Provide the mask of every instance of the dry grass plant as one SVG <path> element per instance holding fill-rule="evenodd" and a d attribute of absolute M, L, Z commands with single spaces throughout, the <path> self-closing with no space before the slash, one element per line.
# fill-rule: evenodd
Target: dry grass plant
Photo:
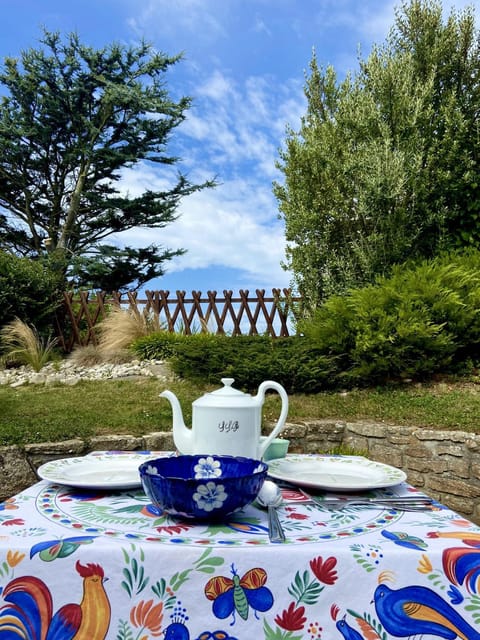
<path fill-rule="evenodd" d="M 36 329 L 18 318 L 15 319 L 3 327 L 0 333 L 0 338 L 4 355 L 5 361 L 29 365 L 37 372 L 41 370 L 46 363 L 55 359 L 54 349 L 57 344 L 58 340 L 55 338 L 44 339 L 40 337 Z"/>
<path fill-rule="evenodd" d="M 99 340 L 98 349 L 104 358 L 111 358 L 114 354 L 118 354 L 126 351 L 136 339 L 164 329 L 158 315 L 153 313 L 141 313 L 138 309 L 134 308 L 124 309 L 113 307 L 107 316 L 99 325 Z"/>
<path fill-rule="evenodd" d="M 81 367 L 89 367 L 101 364 L 106 360 L 96 344 L 89 344 L 88 345 L 75 347 L 72 352 L 68 356 L 68 360 L 74 364 Z"/>
<path fill-rule="evenodd" d="M 68 355 L 68 360 L 75 365 L 81 367 L 90 367 L 103 364 L 122 364 L 130 362 L 135 356 L 130 350 L 124 349 L 117 351 L 102 351 L 98 345 L 90 344 L 83 346 L 78 346 Z"/>

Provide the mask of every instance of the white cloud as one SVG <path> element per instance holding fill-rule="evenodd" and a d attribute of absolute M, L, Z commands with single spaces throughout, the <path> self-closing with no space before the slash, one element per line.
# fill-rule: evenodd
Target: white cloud
<path fill-rule="evenodd" d="M 231 82 L 227 78 L 227 77 L 218 70 L 215 70 L 210 77 L 196 88 L 196 95 L 211 99 L 219 102 L 228 99 L 234 92 Z"/>
<path fill-rule="evenodd" d="M 287 284 L 289 279 L 280 266 L 284 258 L 284 248 L 285 242 L 283 228 L 279 221 L 272 221 L 275 205 L 273 195 L 262 186 L 253 187 L 246 181 L 236 180 L 215 189 L 200 192 L 184 199 L 179 210 L 180 216 L 175 222 L 160 230 L 136 229 L 127 233 L 128 244 L 139 247 L 154 243 L 171 249 L 186 248 L 188 253 L 168 263 L 168 271 L 172 273 L 188 269 L 197 269 L 213 266 L 235 268 L 250 275 L 259 281 Z M 163 180 L 154 181 L 141 171 L 130 170 L 124 180 L 124 185 L 132 194 L 142 189 L 142 183 L 147 183 L 153 189 L 165 187 Z M 123 234 L 117 234 L 116 239 L 121 242 L 124 238 Z"/>
<path fill-rule="evenodd" d="M 284 137 L 287 125 L 295 130 L 298 130 L 301 119 L 305 114 L 307 102 L 303 92 L 303 83 L 301 86 L 300 82 L 291 82 L 289 90 L 282 101 L 277 105 L 276 113 L 272 121 L 272 131 L 274 131 L 278 139 L 283 139 Z"/>
<path fill-rule="evenodd" d="M 172 135 L 173 152 L 182 158 L 178 166 L 195 184 L 217 175 L 220 184 L 217 188 L 194 194 L 181 202 L 178 219 L 164 229 L 156 231 L 139 229 L 129 233 L 128 242 L 140 246 L 154 242 L 172 249 L 183 247 L 188 252 L 168 265 L 169 273 L 212 267 L 236 269 L 256 281 L 280 283 L 286 287 L 290 277 L 281 268 L 285 247 L 283 224 L 278 219 L 278 206 L 272 192 L 272 180 L 283 180 L 274 164 L 285 139 L 286 125 L 297 131 L 306 106 L 303 90 L 304 76 L 287 77 L 283 74 L 281 57 L 289 52 L 274 45 L 271 52 L 279 52 L 278 67 L 267 74 L 244 62 L 243 57 L 248 58 L 249 35 L 258 45 L 278 39 L 280 22 L 296 45 L 309 42 L 308 54 L 315 45 L 320 45 L 339 75 L 358 68 L 358 46 L 362 58 L 367 57 L 372 42 L 383 43 L 394 22 L 394 7 L 400 3 L 396 0 L 321 0 L 307 0 L 298 4 L 293 0 L 250 0 L 246 3 L 253 11 L 245 17 L 243 0 L 150 0 L 139 5 L 131 0 L 136 13 L 129 23 L 140 36 L 146 31 L 153 38 L 177 50 L 187 43 L 186 72 L 176 84 L 176 89 L 193 96 L 193 104 L 185 121 Z M 165 189 L 167 182 L 163 169 L 143 166 L 125 173 L 125 183 L 133 194 L 144 188 Z M 309 58 L 304 60 L 304 69 L 308 68 Z M 345 45 L 337 44 L 344 37 Z"/>
<path fill-rule="evenodd" d="M 285 241 L 283 227 L 277 217 L 276 202 L 269 183 L 256 182 L 245 178 L 233 178 L 215 188 L 201 191 L 183 199 L 178 210 L 179 218 L 162 229 L 135 229 L 112 237 L 119 243 L 138 247 L 157 244 L 170 249 L 187 248 L 186 254 L 171 261 L 168 265 L 169 274 L 187 269 L 199 269 L 211 266 L 225 267 L 237 269 L 257 281 L 278 283 L 282 286 L 288 286 L 289 277 L 280 266 L 284 256 Z M 161 175 L 156 169 L 143 165 L 139 165 L 135 168 L 124 171 L 122 175 L 122 188 L 133 196 L 140 194 L 146 189 L 161 190 L 169 187 L 168 177 Z"/>
<path fill-rule="evenodd" d="M 186 119 L 172 135 L 173 153 L 182 158 L 178 166 L 195 184 L 217 175 L 220 184 L 217 188 L 194 194 L 181 202 L 178 220 L 159 231 L 138 229 L 128 233 L 128 243 L 140 246 L 154 242 L 173 249 L 183 247 L 188 253 L 168 263 L 168 273 L 214 266 L 237 269 L 255 282 L 287 286 L 291 277 L 280 267 L 284 258 L 285 240 L 283 226 L 278 219 L 278 206 L 272 192 L 272 180 L 280 178 L 275 162 L 284 139 L 286 124 L 297 129 L 305 108 L 302 84 L 304 78 L 292 80 L 253 73 L 234 74 L 220 59 L 215 59 L 218 49 L 214 44 L 206 57 L 212 62 L 208 72 L 187 73 L 183 78 L 184 84 L 182 91 L 194 97 Z M 142 4 L 131 24 L 140 35 L 145 28 L 162 42 L 178 33 L 198 49 L 199 41 L 215 43 L 222 40 L 241 4 L 235 1 L 225 3 L 219 0 L 185 0 L 181 2 L 157 0 Z M 161 168 L 140 167 L 125 173 L 124 184 L 132 194 L 141 192 L 142 188 L 165 189 L 166 182 Z M 250 30 L 270 38 L 270 24 L 263 20 L 264 15 L 259 12 L 251 15 Z"/>
<path fill-rule="evenodd" d="M 278 176 L 274 164 L 283 140 L 287 123 L 297 129 L 306 105 L 300 83 L 286 82 L 280 86 L 270 77 L 249 76 L 243 81 L 234 79 L 216 69 L 209 78 L 193 90 L 196 99 L 193 106 L 181 128 L 181 133 L 188 139 L 183 144 L 181 156 L 190 167 L 209 164 L 222 181 L 244 169 L 247 164 L 255 180 L 270 181 Z M 203 143 L 201 147 L 190 142 Z"/>
<path fill-rule="evenodd" d="M 146 0 L 140 3 L 136 0 L 131 0 L 132 15 L 127 21 L 128 26 L 142 38 L 146 28 L 150 31 L 166 37 L 178 37 L 179 32 L 194 34 L 196 39 L 209 41 L 218 38 L 228 38 L 221 18 L 223 13 L 222 8 L 223 3 L 215 0 Z"/>
<path fill-rule="evenodd" d="M 268 27 L 266 23 L 260 16 L 256 15 L 255 18 L 254 22 L 253 31 L 264 34 L 269 37 L 273 36 L 271 31 Z"/>

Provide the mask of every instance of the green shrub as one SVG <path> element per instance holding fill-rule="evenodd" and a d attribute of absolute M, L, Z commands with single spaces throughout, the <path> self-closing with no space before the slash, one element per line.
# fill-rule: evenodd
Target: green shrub
<path fill-rule="evenodd" d="M 176 353 L 171 363 L 174 372 L 181 376 L 198 382 L 202 381 L 217 384 L 222 377 L 233 377 L 236 382 L 235 386 L 247 389 L 253 389 L 260 377 L 269 378 L 271 369 L 268 369 L 268 357 L 271 352 L 271 339 L 259 336 L 231 336 L 207 334 L 197 334 L 185 337 L 176 344 Z"/>
<path fill-rule="evenodd" d="M 319 349 L 307 338 L 303 336 L 296 336 L 288 338 L 276 339 L 272 341 L 272 357 L 270 367 L 270 377 L 282 384 L 288 393 L 315 393 L 323 390 L 332 389 L 337 385 L 338 371 L 338 365 L 335 358 Z"/>
<path fill-rule="evenodd" d="M 300 392 L 313 392 L 332 387 L 335 371 L 334 359 L 321 353 L 304 337 L 294 337 L 273 339 L 267 336 L 230 336 L 207 334 L 196 334 L 188 336 L 163 332 L 137 340 L 134 347 L 138 357 L 169 359 L 174 372 L 183 378 L 202 383 L 218 384 L 222 377 L 234 377 L 236 387 L 251 391 L 255 391 L 261 382 L 268 379 L 278 381 L 289 393 Z"/>
<path fill-rule="evenodd" d="M 164 360 L 172 358 L 176 353 L 176 345 L 184 339 L 182 335 L 173 333 L 166 331 L 157 331 L 137 339 L 132 343 L 131 347 L 135 354 L 141 359 L 155 359 Z"/>
<path fill-rule="evenodd" d="M 416 265 L 405 265 L 396 267 L 391 277 L 378 279 L 376 284 L 364 288 L 352 290 L 345 296 L 333 296 L 300 328 L 321 352 L 335 356 L 340 369 L 339 378 L 350 384 L 369 384 L 394 379 L 428 377 L 437 372 L 456 372 L 466 364 L 467 357 L 478 358 L 480 343 L 480 251 L 470 251 L 463 254 L 446 254 L 432 261 L 424 261 Z"/>
<path fill-rule="evenodd" d="M 430 261 L 396 267 L 391 277 L 378 279 L 376 284 L 353 290 L 342 296 L 331 296 L 309 320 L 299 323 L 300 334 L 294 337 L 273 339 L 267 336 L 226 336 L 207 334 L 184 336 L 164 332 L 137 341 L 136 349 L 139 356 L 171 359 L 172 368 L 179 376 L 199 382 L 218 384 L 221 377 L 234 377 L 238 387 L 254 391 L 263 380 L 272 379 L 282 384 L 289 393 L 310 393 L 342 387 L 365 386 L 407 379 L 427 379 L 437 373 L 461 373 L 480 361 L 480 251 L 472 250 L 464 253 L 448 253 Z"/>
<path fill-rule="evenodd" d="M 0 327 L 18 318 L 28 324 L 33 325 L 40 334 L 45 336 L 53 332 L 53 321 L 54 313 L 58 307 L 61 299 L 62 284 L 57 274 L 37 261 L 27 258 L 20 258 L 0 250 Z"/>
<path fill-rule="evenodd" d="M 454 338 L 455 346 L 454 362 L 460 363 L 467 357 L 479 358 L 480 354 L 480 252 L 476 250 L 469 250 L 461 253 L 448 253 L 441 255 L 434 261 L 421 263 L 412 274 L 395 269 L 392 279 L 392 286 L 403 289 L 406 275 L 411 284 L 407 288 L 418 303 L 428 308 L 433 323 L 444 324 L 444 331 Z"/>

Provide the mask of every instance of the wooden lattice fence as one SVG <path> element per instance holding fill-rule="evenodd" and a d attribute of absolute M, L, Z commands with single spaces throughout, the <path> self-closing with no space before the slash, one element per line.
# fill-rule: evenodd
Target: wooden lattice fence
<path fill-rule="evenodd" d="M 208 291 L 205 298 L 200 291 L 192 291 L 191 296 L 187 296 L 185 291 L 177 291 L 175 296 L 170 297 L 169 290 L 145 291 L 145 298 L 139 298 L 135 291 L 125 294 L 115 293 L 108 295 L 103 292 L 92 294 L 88 292 L 73 293 L 68 291 L 64 295 L 64 306 L 59 316 L 57 331 L 61 345 L 66 352 L 70 352 L 74 346 L 84 346 L 91 343 L 96 344 L 97 336 L 96 325 L 104 319 L 112 306 L 119 308 L 135 310 L 146 315 L 155 314 L 163 327 L 170 332 L 182 332 L 188 335 L 204 330 L 213 333 L 235 335 L 254 335 L 267 334 L 273 337 L 287 337 L 293 332 L 301 298 L 293 296 L 290 289 L 280 289 L 272 288 L 272 296 L 265 296 L 265 289 L 257 289 L 254 296 L 250 296 L 249 290 L 240 290 L 238 295 L 234 295 L 232 291 L 224 290 L 222 296 L 215 291 Z"/>

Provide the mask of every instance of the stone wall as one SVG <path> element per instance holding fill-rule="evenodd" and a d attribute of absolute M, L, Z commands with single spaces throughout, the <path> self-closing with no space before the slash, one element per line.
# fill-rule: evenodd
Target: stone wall
<path fill-rule="evenodd" d="M 383 423 L 356 422 L 307 421 L 300 425 L 287 425 L 281 436 L 291 439 L 290 452 L 328 452 L 340 447 L 346 447 L 354 452 L 376 461 L 392 465 L 406 471 L 410 483 L 480 525 L 480 434 L 476 434 L 451 430 L 450 431 L 391 425 Z"/>
<path fill-rule="evenodd" d="M 407 473 L 409 482 L 476 523 L 480 524 L 480 435 L 456 431 L 447 431 L 365 422 L 338 422 L 314 420 L 296 424 L 287 424 L 281 436 L 290 439 L 289 453 L 318 453 L 335 451 L 342 447 L 367 457 L 402 469 Z M 0 447 L 0 500 L 4 500 L 37 481 L 35 470 L 44 462 L 56 458 L 82 455 L 95 450 L 172 450 L 174 446 L 171 432 L 157 432 L 140 437 L 126 436 L 112 436 L 98 437 L 87 440 L 78 439 L 57 443 L 30 444 L 23 447 Z"/>

